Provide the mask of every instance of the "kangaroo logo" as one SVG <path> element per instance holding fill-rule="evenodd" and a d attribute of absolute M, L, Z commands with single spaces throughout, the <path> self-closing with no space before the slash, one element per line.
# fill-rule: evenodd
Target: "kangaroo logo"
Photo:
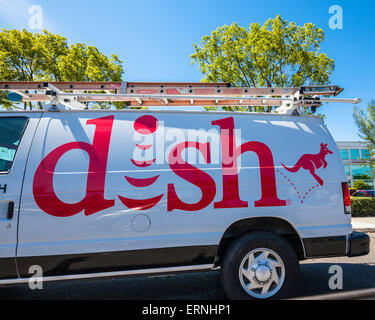
<path fill-rule="evenodd" d="M 323 181 L 314 171 L 318 169 L 323 166 L 324 170 L 327 166 L 327 162 L 324 158 L 329 154 L 333 154 L 333 152 L 327 148 L 327 144 L 320 143 L 320 152 L 317 154 L 306 154 L 302 155 L 295 165 L 294 167 L 290 168 L 286 167 L 283 163 L 281 163 L 284 168 L 290 172 L 297 172 L 302 168 L 309 171 L 310 173 L 322 187 Z"/>

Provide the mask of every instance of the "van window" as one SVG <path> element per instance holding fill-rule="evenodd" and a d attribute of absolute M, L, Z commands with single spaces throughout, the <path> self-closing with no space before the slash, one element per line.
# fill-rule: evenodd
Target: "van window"
<path fill-rule="evenodd" d="M 18 146 L 27 123 L 28 119 L 24 117 L 0 117 L 0 173 L 9 173 L 11 169 L 15 156 Z"/>

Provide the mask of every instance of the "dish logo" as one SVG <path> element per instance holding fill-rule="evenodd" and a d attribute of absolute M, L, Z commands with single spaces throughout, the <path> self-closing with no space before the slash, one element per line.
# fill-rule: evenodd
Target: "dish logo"
<path fill-rule="evenodd" d="M 33 187 L 33 192 L 35 201 L 42 210 L 51 215 L 61 217 L 66 217 L 74 215 L 84 210 L 85 215 L 90 215 L 97 212 L 111 207 L 115 204 L 115 200 L 108 200 L 104 198 L 105 179 L 108 153 L 114 116 L 103 117 L 103 118 L 88 120 L 87 124 L 96 126 L 92 145 L 85 142 L 71 142 L 60 146 L 53 150 L 42 160 L 37 169 L 34 176 Z M 53 183 L 54 172 L 59 159 L 67 152 L 76 149 L 80 149 L 86 152 L 90 158 L 87 176 L 86 195 L 81 201 L 73 204 L 63 202 L 57 196 L 54 190 Z"/>
<path fill-rule="evenodd" d="M 92 144 L 84 142 L 72 142 L 59 146 L 48 154 L 40 163 L 35 173 L 33 183 L 33 192 L 36 203 L 44 212 L 57 217 L 69 217 L 83 211 L 85 215 L 90 215 L 116 205 L 114 199 L 105 199 L 104 194 L 106 169 L 114 116 L 109 116 L 96 119 L 88 120 L 85 124 L 96 126 Z M 214 208 L 233 208 L 248 207 L 248 202 L 241 199 L 239 195 L 238 158 L 246 152 L 252 152 L 256 154 L 259 161 L 261 198 L 253 203 L 255 207 L 279 206 L 286 206 L 286 201 L 278 198 L 273 157 L 272 152 L 266 144 L 256 141 L 246 142 L 237 147 L 236 140 L 234 133 L 235 129 L 233 116 L 213 121 L 212 126 L 218 126 L 220 131 L 222 178 L 222 195 L 221 200 L 213 204 Z M 181 155 L 186 148 L 194 148 L 200 152 L 208 165 L 211 161 L 210 156 L 210 143 L 204 143 L 193 141 L 180 142 L 169 151 L 168 162 L 170 168 L 176 175 L 199 188 L 202 195 L 200 200 L 195 203 L 185 203 L 177 196 L 175 184 L 171 183 L 167 184 L 167 211 L 177 210 L 194 211 L 201 210 L 212 203 L 216 195 L 216 184 L 213 178 L 206 172 L 186 162 Z M 54 190 L 53 181 L 54 172 L 59 159 L 67 152 L 76 149 L 81 149 L 89 155 L 89 166 L 87 175 L 86 194 L 82 200 L 76 203 L 65 203 L 58 198 Z M 145 210 L 154 206 L 163 198 L 163 194 L 149 199 L 131 199 L 119 195 L 119 199 L 126 207 L 136 210 Z M 138 118 L 134 123 L 135 129 L 144 134 L 151 134 L 157 130 L 158 122 L 155 117 L 149 115 Z M 155 182 L 159 176 L 142 179 L 138 179 L 125 176 L 126 181 L 133 186 L 146 187 Z M 155 159 L 141 163 L 131 159 L 132 163 L 140 168 L 154 164 Z M 136 145 L 142 149 L 147 149 L 148 145 Z"/>

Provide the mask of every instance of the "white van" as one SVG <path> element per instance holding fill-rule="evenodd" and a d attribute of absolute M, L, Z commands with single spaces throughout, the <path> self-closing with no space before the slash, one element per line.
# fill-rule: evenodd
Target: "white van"
<path fill-rule="evenodd" d="M 316 116 L 295 116 L 258 113 L 196 112 L 131 110 L 120 111 L 0 112 L 0 284 L 27 283 L 31 266 L 41 266 L 44 281 L 137 275 L 153 275 L 221 269 L 223 286 L 228 297 L 234 299 L 259 298 L 280 298 L 292 295 L 298 284 L 299 260 L 321 257 L 366 255 L 369 251 L 369 236 L 352 232 L 349 194 L 346 175 L 336 144 L 322 121 Z"/>

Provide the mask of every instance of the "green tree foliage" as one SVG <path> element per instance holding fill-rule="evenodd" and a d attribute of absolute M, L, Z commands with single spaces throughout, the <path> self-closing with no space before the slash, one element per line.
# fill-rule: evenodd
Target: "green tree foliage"
<path fill-rule="evenodd" d="M 99 51 L 96 47 L 90 46 L 80 43 L 68 45 L 67 39 L 59 35 L 50 33 L 46 30 L 41 33 L 32 33 L 25 30 L 11 30 L 1 29 L 0 34 L 0 79 L 3 81 L 121 81 L 123 71 L 122 62 L 115 54 L 108 57 Z M 3 107 L 10 108 L 14 105 L 6 99 L 6 93 L 0 95 L 0 103 Z M 119 108 L 123 108 L 125 103 L 112 103 Z M 109 103 L 100 103 L 99 107 L 108 107 Z M 29 103 L 30 108 L 33 106 Z"/>
<path fill-rule="evenodd" d="M 101 53 L 96 47 L 91 46 L 87 46 L 84 44 L 78 43 L 70 46 L 70 50 L 64 55 L 59 58 L 58 65 L 59 75 L 62 81 L 121 81 L 121 76 L 123 72 L 121 62 L 117 56 L 112 54 L 110 58 Z"/>
<path fill-rule="evenodd" d="M 357 190 L 369 190 L 371 189 L 371 185 L 370 185 L 366 183 L 362 180 L 357 180 L 353 182 L 353 188 L 355 188 Z"/>
<path fill-rule="evenodd" d="M 203 82 L 225 82 L 235 86 L 262 87 L 296 87 L 306 85 L 320 85 L 329 83 L 329 77 L 334 69 L 334 61 L 323 53 L 319 53 L 321 44 L 324 39 L 324 31 L 309 22 L 300 27 L 294 23 L 283 20 L 279 15 L 272 19 L 268 19 L 262 27 L 259 23 L 251 23 L 248 30 L 233 23 L 229 26 L 225 25 L 218 28 L 210 34 L 203 37 L 201 46 L 193 44 L 195 51 L 191 56 L 192 63 L 198 63 L 200 71 L 204 74 Z M 248 107 L 228 107 L 223 109 L 227 110 L 254 111 Z M 255 110 L 271 112 L 272 107 L 256 108 Z"/>
<path fill-rule="evenodd" d="M 368 104 L 367 108 L 365 110 L 361 108 L 355 107 L 353 114 L 354 120 L 357 126 L 359 131 L 359 135 L 367 144 L 370 154 L 370 158 L 364 161 L 373 168 L 375 167 L 375 100 L 371 100 Z"/>

